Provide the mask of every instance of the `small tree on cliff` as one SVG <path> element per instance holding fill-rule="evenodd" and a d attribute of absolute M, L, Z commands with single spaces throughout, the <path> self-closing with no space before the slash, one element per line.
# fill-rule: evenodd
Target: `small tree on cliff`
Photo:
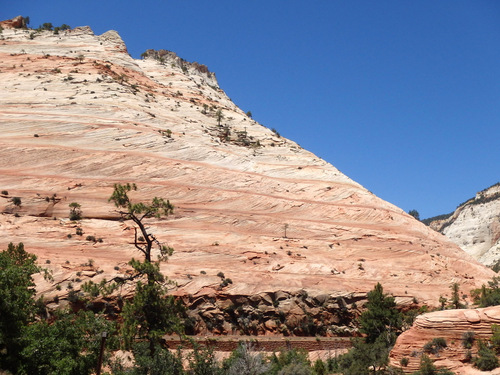
<path fill-rule="evenodd" d="M 458 309 L 464 308 L 464 306 L 460 301 L 460 286 L 459 284 L 455 282 L 450 285 L 450 290 L 451 288 L 452 294 L 451 301 L 450 301 L 453 308 Z"/>
<path fill-rule="evenodd" d="M 417 220 L 420 220 L 420 215 L 418 211 L 414 209 L 411 210 L 407 213 L 412 216 Z"/>
<path fill-rule="evenodd" d="M 143 222 L 146 218 L 150 218 L 154 217 L 158 218 L 165 217 L 173 213 L 174 207 L 169 201 L 162 198 L 153 197 L 151 204 L 137 203 L 132 203 L 128 196 L 128 192 L 137 190 L 136 184 L 125 184 L 127 185 L 115 184 L 113 193 L 108 201 L 113 201 L 118 210 L 123 220 L 131 220 L 138 226 L 134 228 L 135 232 L 134 246 L 144 255 L 146 262 L 151 262 L 152 249 L 155 244 L 159 251 L 159 260 L 165 260 L 173 251 L 173 249 L 160 243 L 153 234 L 149 233 Z M 141 234 L 138 237 L 138 228 Z"/>
<path fill-rule="evenodd" d="M 135 339 L 146 340 L 149 344 L 149 353 L 152 358 L 158 346 L 161 336 L 165 334 L 180 331 L 180 316 L 183 310 L 180 304 L 175 302 L 173 296 L 167 296 L 167 280 L 160 270 L 160 262 L 166 259 L 173 252 L 172 248 L 161 244 L 153 234 L 149 232 L 144 223 L 145 219 L 154 217 L 158 218 L 165 217 L 172 213 L 174 208 L 170 202 L 161 198 L 154 197 L 150 204 L 141 203 L 132 203 L 127 193 L 137 189 L 135 184 L 125 184 L 127 185 L 115 184 L 113 193 L 108 200 L 114 202 L 123 220 L 132 220 L 136 225 L 134 239 L 134 245 L 144 256 L 144 261 L 132 259 L 129 263 L 135 270 L 134 278 L 141 278 L 136 284 L 136 290 L 133 300 L 126 303 L 123 308 L 123 320 L 122 331 L 127 348 L 133 346 Z M 155 246 L 159 251 L 157 262 L 152 262 L 152 251 Z M 137 235 L 139 230 L 141 236 Z"/>
<path fill-rule="evenodd" d="M 218 109 L 215 114 L 218 125 L 219 126 L 221 126 L 221 121 L 223 120 L 224 116 L 221 109 Z"/>
<path fill-rule="evenodd" d="M 81 204 L 80 206 L 80 204 L 76 202 L 73 202 L 69 204 L 70 210 L 69 215 L 69 219 L 73 221 L 80 220 L 82 216 Z"/>

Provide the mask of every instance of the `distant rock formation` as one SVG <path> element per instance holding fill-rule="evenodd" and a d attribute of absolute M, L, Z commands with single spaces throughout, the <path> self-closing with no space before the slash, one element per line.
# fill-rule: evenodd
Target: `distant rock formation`
<path fill-rule="evenodd" d="M 463 203 L 448 217 L 444 219 L 431 221 L 429 225 L 449 238 L 466 252 L 486 265 L 492 265 L 500 260 L 500 182 L 490 187 L 477 193 L 475 197 Z"/>
<path fill-rule="evenodd" d="M 9 20 L 0 21 L 0 26 L 3 28 L 9 29 L 13 29 L 26 28 L 26 22 L 25 18 L 21 16 L 17 16 Z"/>

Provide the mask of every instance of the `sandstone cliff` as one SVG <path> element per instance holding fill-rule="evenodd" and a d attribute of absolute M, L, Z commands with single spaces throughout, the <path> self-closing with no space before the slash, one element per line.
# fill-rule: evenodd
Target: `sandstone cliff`
<path fill-rule="evenodd" d="M 454 213 L 444 220 L 437 220 L 430 223 L 431 227 L 447 236 L 449 238 L 466 252 L 484 264 L 491 265 L 497 262 L 500 258 L 500 183 L 499 183 L 477 193 L 475 197 L 467 201 L 459 206 Z"/>
<path fill-rule="evenodd" d="M 214 74 L 200 64 L 186 62 L 172 53 L 148 51 L 142 60 L 132 59 L 115 30 L 96 36 L 88 26 L 60 32 L 4 29 L 0 42 L 0 161 L 0 248 L 6 248 L 8 242 L 24 242 L 27 250 L 36 253 L 42 263 L 54 272 L 54 282 L 38 280 L 38 289 L 52 307 L 74 297 L 83 281 L 123 276 L 129 269 L 127 261 L 140 255 L 134 250 L 132 223 L 122 222 L 108 199 L 115 183 L 135 182 L 139 189 L 131 198 L 144 201 L 156 196 L 168 198 L 176 207 L 175 214 L 165 220 L 150 219 L 147 224 L 154 235 L 176 249 L 174 254 L 161 270 L 178 284 L 171 290 L 191 307 L 193 331 L 310 334 L 319 326 L 321 334 L 350 334 L 354 329 L 352 322 L 370 289 L 378 282 L 401 303 L 425 303 L 436 306 L 440 295 L 450 295 L 449 284 L 458 281 L 464 294 L 484 283 L 495 275 L 447 239 L 406 214 L 402 209 L 380 199 L 323 160 L 247 117 L 218 86 Z M 84 218 L 76 223 L 68 219 L 70 202 L 80 203 Z"/>
<path fill-rule="evenodd" d="M 403 357 L 409 359 L 408 366 L 403 368 L 406 373 L 411 373 L 418 370 L 421 355 L 425 353 L 431 357 L 438 368 L 443 367 L 453 370 L 457 374 L 475 374 L 484 373 L 472 367 L 470 358 L 477 355 L 477 340 L 488 340 L 492 335 L 492 324 L 500 324 L 500 306 L 463 310 L 450 310 L 438 311 L 422 315 L 417 317 L 413 326 L 410 330 L 404 332 L 399 336 L 390 356 L 392 365 L 400 367 L 400 362 Z M 445 338 L 447 346 L 439 350 L 433 349 L 433 353 L 423 347 L 434 338 Z M 473 332 L 472 336 L 474 341 L 469 348 L 464 347 L 464 332 Z M 500 374 L 500 368 L 488 373 L 495 374 Z"/>

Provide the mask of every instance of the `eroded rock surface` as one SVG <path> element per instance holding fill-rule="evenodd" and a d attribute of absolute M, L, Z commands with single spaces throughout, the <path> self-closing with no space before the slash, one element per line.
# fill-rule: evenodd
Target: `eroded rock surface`
<path fill-rule="evenodd" d="M 464 294 L 484 283 L 495 275 L 448 240 L 393 205 L 386 203 L 318 157 L 254 121 L 238 108 L 216 84 L 215 75 L 197 63 L 190 64 L 169 53 L 148 53 L 145 59 L 135 60 L 127 54 L 125 45 L 116 31 L 96 36 L 88 26 L 60 32 L 4 29 L 0 43 L 0 192 L 0 247 L 5 249 L 9 242 L 24 242 L 26 249 L 37 254 L 40 261 L 54 272 L 54 283 L 38 280 L 38 289 L 54 306 L 65 301 L 71 291 L 78 291 L 83 281 L 125 276 L 130 258 L 140 256 L 133 246 L 133 224 L 121 221 L 108 199 L 115 183 L 136 183 L 139 189 L 130 196 L 136 201 L 147 201 L 156 196 L 167 198 L 176 206 L 175 214 L 164 220 L 151 219 L 146 223 L 156 237 L 176 249 L 174 254 L 161 270 L 178 284 L 171 291 L 192 305 L 195 327 L 229 333 L 228 316 L 261 333 L 282 331 L 281 316 L 302 326 L 312 321 L 332 325 L 328 332 L 349 331 L 352 327 L 341 319 L 345 312 L 355 316 L 369 290 L 378 282 L 402 304 L 416 302 L 437 305 L 440 295 L 450 295 L 449 284 L 458 281 Z M 70 202 L 80 203 L 84 218 L 77 222 L 68 220 Z M 19 197 L 22 203 L 16 206 L 11 198 Z"/>
<path fill-rule="evenodd" d="M 459 374 L 476 374 L 481 372 L 473 368 L 467 356 L 469 350 L 472 357 L 477 356 L 477 340 L 489 340 L 492 335 L 491 325 L 500 323 L 500 306 L 488 307 L 488 308 L 449 310 L 438 311 L 418 316 L 412 328 L 406 331 L 399 336 L 390 356 L 391 364 L 399 367 L 401 359 L 405 357 L 409 359 L 408 367 L 403 368 L 408 374 L 417 370 L 419 366 L 421 355 L 425 353 L 431 357 L 438 368 L 442 367 L 450 369 Z M 435 353 L 425 352 L 424 345 L 435 338 L 445 338 L 447 347 Z M 463 334 L 468 331 L 472 331 L 475 340 L 470 348 L 464 347 Z M 487 373 L 500 374 L 500 368 L 492 372 Z"/>
<path fill-rule="evenodd" d="M 500 258 L 500 184 L 496 184 L 486 189 L 477 193 L 475 197 L 460 205 L 454 213 L 447 219 L 431 222 L 430 226 L 445 235 L 469 254 L 483 263 L 487 265 L 491 265 L 497 262 Z"/>

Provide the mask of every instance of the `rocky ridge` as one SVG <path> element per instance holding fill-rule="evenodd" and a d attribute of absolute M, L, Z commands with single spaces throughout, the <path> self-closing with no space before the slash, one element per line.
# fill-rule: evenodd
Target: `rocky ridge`
<path fill-rule="evenodd" d="M 455 212 L 445 219 L 431 221 L 430 226 L 449 238 L 466 252 L 482 263 L 488 265 L 494 265 L 500 258 L 500 182 L 477 193 L 475 197 L 458 206 Z"/>
<path fill-rule="evenodd" d="M 176 250 L 161 270 L 178 284 L 171 290 L 191 308 L 191 332 L 271 334 L 354 334 L 353 320 L 365 301 L 367 292 L 378 282 L 402 304 L 438 304 L 439 295 L 450 295 L 449 285 L 457 281 L 465 293 L 489 280 L 495 274 L 467 255 L 454 244 L 388 202 L 383 201 L 325 161 L 257 123 L 236 106 L 218 86 L 214 74 L 201 64 L 186 62 L 170 52 L 148 51 L 142 60 L 131 59 L 119 34 L 113 30 L 96 36 L 88 26 L 58 32 L 4 28 L 0 42 L 0 125 L 4 131 L 0 143 L 0 248 L 6 248 L 8 242 L 24 242 L 26 249 L 38 255 L 40 262 L 53 271 L 54 282 L 38 279 L 38 290 L 52 308 L 78 296 L 80 286 L 85 280 L 120 277 L 130 271 L 127 261 L 139 255 L 134 249 L 132 224 L 121 221 L 108 200 L 115 183 L 135 182 L 140 189 L 131 196 L 135 200 L 149 200 L 155 196 L 168 198 L 176 207 L 175 214 L 166 220 L 152 219 L 147 223 L 153 233 Z M 68 219 L 70 202 L 80 203 L 84 218 L 77 222 Z M 132 292 L 126 288 L 120 292 L 127 297 Z M 20 197 L 20 206 L 11 198 Z"/>

